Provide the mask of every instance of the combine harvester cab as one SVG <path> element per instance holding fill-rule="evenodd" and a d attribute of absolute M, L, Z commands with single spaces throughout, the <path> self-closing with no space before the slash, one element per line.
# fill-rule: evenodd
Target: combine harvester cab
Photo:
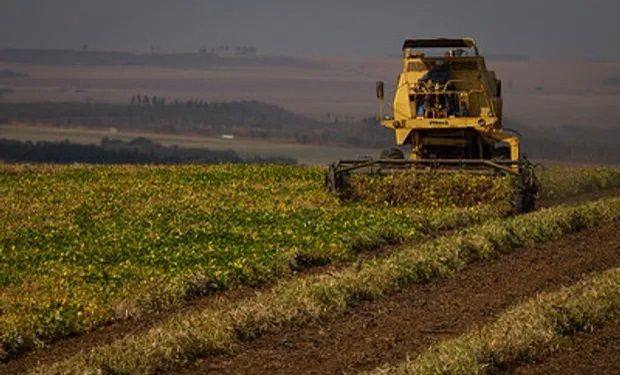
<path fill-rule="evenodd" d="M 329 190 L 346 198 L 348 176 L 353 173 L 447 173 L 462 172 L 482 174 L 515 175 L 517 179 L 514 204 L 516 213 L 534 210 L 538 184 L 531 164 L 520 155 L 520 140 L 518 136 L 505 131 L 502 126 L 502 96 L 501 81 L 497 79 L 495 73 L 487 69 L 484 58 L 480 55 L 474 39 L 470 38 L 454 39 L 410 39 L 403 43 L 403 69 L 398 78 L 393 98 L 392 115 L 383 115 L 384 83 L 379 81 L 376 88 L 381 125 L 394 131 L 396 146 L 410 146 L 410 154 L 407 159 L 399 147 L 384 151 L 379 159 L 341 160 L 331 165 L 326 176 L 326 184 Z"/>

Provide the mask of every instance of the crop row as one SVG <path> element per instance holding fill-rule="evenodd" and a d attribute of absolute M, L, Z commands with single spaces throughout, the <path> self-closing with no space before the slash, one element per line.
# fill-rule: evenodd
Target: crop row
<path fill-rule="evenodd" d="M 471 204 L 502 188 L 503 182 L 458 175 L 427 182 L 442 185 L 441 189 L 426 188 L 430 198 L 418 200 L 417 207 L 392 207 L 340 202 L 322 189 L 323 170 L 319 168 L 261 166 L 111 167 L 79 166 L 3 166 L 0 170 L 0 356 L 12 355 L 56 337 L 82 332 L 107 322 L 165 309 L 178 304 L 193 296 L 240 285 L 259 285 L 294 273 L 305 266 L 353 259 L 359 249 L 410 240 L 445 229 L 458 228 L 503 215 L 508 211 L 500 206 L 430 209 L 436 205 L 455 205 L 455 198 L 466 196 L 471 200 L 457 199 L 461 204 Z M 575 173 L 575 179 L 603 188 L 613 186 L 615 170 L 585 171 Z M 592 189 L 590 185 L 580 183 L 578 187 Z"/>
<path fill-rule="evenodd" d="M 445 175 L 416 174 L 392 174 L 381 177 L 362 175 L 354 175 L 349 179 L 351 187 L 350 195 L 352 200 L 359 200 L 369 204 L 413 205 L 427 207 L 467 206 L 482 202 L 492 203 L 511 200 L 516 182 L 515 178 L 482 175 L 474 176 L 462 173 Z M 582 168 L 553 167 L 535 169 L 541 183 L 539 195 L 544 201 L 555 201 L 585 193 L 597 192 L 620 187 L 620 168 Z"/>
<path fill-rule="evenodd" d="M 52 366 L 36 369 L 34 373 L 96 373 L 103 369 L 112 373 L 150 373 L 173 368 L 196 358 L 234 349 L 242 341 L 260 336 L 267 332 L 276 332 L 284 326 L 299 324 L 316 319 L 339 315 L 358 300 L 375 299 L 395 291 L 409 284 L 449 276 L 474 261 L 496 256 L 504 252 L 558 238 L 564 234 L 609 223 L 620 219 L 620 198 L 612 198 L 572 207 L 559 207 L 503 220 L 497 220 L 395 252 L 385 257 L 353 265 L 335 273 L 298 278 L 283 282 L 266 292 L 228 307 L 217 309 L 209 309 L 189 315 L 177 316 L 143 334 L 129 337 L 76 356 Z"/>
<path fill-rule="evenodd" d="M 502 314 L 497 320 L 481 328 L 464 334 L 456 338 L 437 343 L 412 361 L 407 361 L 393 367 L 377 369 L 374 374 L 475 374 L 490 373 L 505 366 L 536 358 L 550 350 L 557 350 L 569 335 L 582 331 L 590 331 L 599 326 L 620 320 L 620 268 L 614 268 L 600 274 L 588 277 L 575 285 L 554 292 L 542 294 L 510 309 Z"/>
<path fill-rule="evenodd" d="M 307 265 L 351 260 L 360 249 L 415 239 L 444 229 L 457 228 L 506 214 L 507 210 L 492 206 L 457 209 L 367 207 L 361 204 L 343 204 L 322 189 L 323 169 L 273 166 L 220 166 L 202 167 L 94 167 L 84 166 L 52 167 L 0 166 L 0 327 L 1 357 L 15 354 L 53 338 L 85 331 L 107 322 L 161 310 L 180 303 L 192 296 L 243 285 L 260 285 L 293 273 Z"/>
<path fill-rule="evenodd" d="M 584 193 L 588 193 L 597 192 L 610 189 L 620 188 L 620 168 L 606 167 L 608 168 L 599 168 L 583 167 L 579 168 L 563 167 L 551 167 L 539 171 L 538 173 L 541 183 L 540 198 L 546 200 L 556 200 L 578 195 Z"/>

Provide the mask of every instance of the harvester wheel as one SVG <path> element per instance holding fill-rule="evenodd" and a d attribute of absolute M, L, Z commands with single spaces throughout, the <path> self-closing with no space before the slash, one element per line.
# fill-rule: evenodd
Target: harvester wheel
<path fill-rule="evenodd" d="M 524 159 L 520 164 L 517 190 L 516 195 L 515 208 L 517 213 L 527 213 L 535 210 L 536 201 L 538 197 L 539 187 L 540 185 L 537 177 L 535 173 L 535 165 Z"/>
<path fill-rule="evenodd" d="M 345 175 L 338 172 L 337 164 L 334 163 L 330 165 L 326 173 L 325 178 L 325 185 L 328 191 L 342 197 L 345 189 Z"/>
<path fill-rule="evenodd" d="M 394 147 L 388 149 L 386 149 L 381 152 L 380 157 L 381 159 L 385 159 L 400 160 L 405 159 L 405 156 L 402 150 L 398 148 Z"/>

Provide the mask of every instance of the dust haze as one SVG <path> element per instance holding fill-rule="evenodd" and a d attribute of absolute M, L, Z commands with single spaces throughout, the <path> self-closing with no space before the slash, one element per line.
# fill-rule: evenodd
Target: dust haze
<path fill-rule="evenodd" d="M 164 0 L 107 0 L 4 0 L 0 5 L 0 43 L 2 47 L 75 48 L 86 44 L 96 49 L 146 50 L 155 45 L 167 51 L 190 51 L 223 44 L 238 45 L 254 45 L 267 54 L 290 55 L 384 55 L 398 53 L 396 49 L 403 38 L 411 36 L 439 36 L 468 35 L 476 37 L 488 53 L 508 53 L 526 55 L 535 58 L 609 59 L 620 57 L 620 49 L 614 47 L 620 34 L 620 5 L 616 0 L 518 1 L 476 0 L 472 1 L 444 0 L 431 1 L 375 0 L 302 1 L 294 0 L 231 0 L 227 1 L 203 0 L 168 1 Z"/>
<path fill-rule="evenodd" d="M 186 133 L 189 125 L 153 123 L 149 118 L 117 119 L 101 118 L 56 118 L 36 117 L 36 108 L 19 116 L 15 106 L 25 103 L 93 103 L 123 107 L 135 102 L 136 97 L 158 98 L 167 103 L 228 103 L 241 101 L 266 103 L 292 113 L 284 114 L 278 108 L 249 105 L 244 108 L 270 108 L 272 119 L 286 130 L 256 129 L 257 124 L 244 124 L 245 129 L 207 126 L 196 131 L 210 137 L 235 131 L 239 136 L 262 137 L 261 141 L 307 142 L 313 144 L 365 148 L 377 147 L 376 139 L 389 144 L 394 140 L 389 132 L 377 137 L 375 123 L 368 123 L 376 114 L 375 81 L 385 81 L 389 91 L 402 67 L 401 48 L 404 38 L 474 36 L 489 66 L 504 83 L 504 115 L 507 124 L 522 129 L 552 129 L 540 139 L 559 139 L 563 142 L 582 142 L 583 128 L 620 129 L 620 49 L 616 48 L 619 25 L 620 3 L 611 0 L 525 1 L 376 1 L 192 0 L 181 1 L 5 0 L 0 5 L 0 103 L 6 106 L 1 120 L 19 128 L 0 128 L 0 136 L 25 140 L 60 139 L 85 142 L 83 135 L 68 136 L 65 132 L 50 134 L 49 129 L 21 132 L 22 121 L 35 126 L 91 127 L 99 123 L 114 128 L 130 123 L 155 139 L 162 130 Z M 590 135 L 590 147 L 596 151 L 600 142 L 613 143 L 615 138 Z M 311 120 L 294 120 L 309 125 L 307 132 L 281 119 L 299 119 L 298 114 Z M 218 142 L 201 140 L 210 147 L 220 147 Z M 231 127 L 240 119 L 229 117 Z M 100 140 L 99 132 L 87 141 Z M 338 124 L 349 127 L 346 133 Z M 570 137 L 565 129 L 574 129 Z"/>

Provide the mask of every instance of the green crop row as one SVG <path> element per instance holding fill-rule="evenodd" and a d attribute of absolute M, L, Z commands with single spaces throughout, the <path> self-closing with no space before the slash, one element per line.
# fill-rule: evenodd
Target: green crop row
<path fill-rule="evenodd" d="M 0 166 L 0 353 L 0 357 L 13 355 L 57 337 L 85 331 L 107 322 L 161 310 L 179 304 L 193 296 L 241 285 L 262 285 L 316 263 L 327 263 L 353 259 L 360 249 L 415 239 L 441 230 L 461 227 L 506 214 L 507 210 L 494 206 L 454 209 L 368 207 L 353 203 L 343 204 L 322 189 L 323 170 L 318 168 L 219 165 L 215 166 L 154 167 L 121 166 L 107 167 L 79 166 Z"/>
<path fill-rule="evenodd" d="M 494 322 L 453 339 L 437 343 L 412 361 L 406 361 L 394 367 L 377 369 L 373 374 L 479 374 L 490 373 L 504 366 L 527 361 L 561 346 L 567 336 L 580 331 L 590 331 L 601 325 L 620 320 L 620 268 L 615 268 L 601 274 L 592 276 L 574 285 L 555 292 L 542 294 L 510 309 L 504 313 Z"/>
<path fill-rule="evenodd" d="M 461 205 L 485 201 L 505 185 L 503 179 L 494 181 L 459 175 L 442 180 L 441 189 L 426 188 L 431 198 L 417 202 L 417 208 L 343 203 L 324 191 L 322 184 L 324 169 L 269 166 L 194 166 L 172 167 L 117 166 L 109 167 L 0 165 L 0 337 L 0 358 L 14 354 L 54 338 L 87 330 L 110 321 L 166 309 L 196 295 L 243 285 L 261 285 L 311 265 L 352 259 L 359 249 L 410 240 L 446 229 L 463 227 L 506 214 L 507 209 L 492 206 L 458 209 L 431 209 L 438 205 L 453 205 L 456 196 Z M 583 169 L 575 178 L 602 188 L 613 186 L 610 169 L 594 173 Z M 582 182 L 569 192 L 573 194 L 592 186 Z"/>
<path fill-rule="evenodd" d="M 338 272 L 294 279 L 281 283 L 269 291 L 222 309 L 209 309 L 189 315 L 177 316 L 143 334 L 129 337 L 75 356 L 52 366 L 35 369 L 33 373 L 92 374 L 99 372 L 145 374 L 174 368 L 194 359 L 233 349 L 239 342 L 260 336 L 267 332 L 277 332 L 282 327 L 341 314 L 356 301 L 381 297 L 409 284 L 452 275 L 476 260 L 493 257 L 505 252 L 558 238 L 567 233 L 606 224 L 620 219 L 620 198 L 612 198 L 572 207 L 558 207 L 508 219 L 500 220 L 470 228 L 458 233 L 438 238 L 420 245 L 395 252 L 385 257 L 350 266 Z"/>

